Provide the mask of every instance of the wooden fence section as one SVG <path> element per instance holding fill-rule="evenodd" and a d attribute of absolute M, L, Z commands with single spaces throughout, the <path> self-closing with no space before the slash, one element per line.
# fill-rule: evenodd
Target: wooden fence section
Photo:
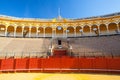
<path fill-rule="evenodd" d="M 1 59 L 0 62 L 0 70 L 1 72 L 6 71 L 22 71 L 20 72 L 25 71 L 33 71 L 50 72 L 79 72 L 86 71 L 84 72 L 91 71 L 101 71 L 110 72 L 108 71 L 113 72 L 120 72 L 120 58 L 81 58 L 69 57 L 65 56 L 63 57 L 57 57 L 41 58 L 27 58 L 11 59 Z"/>

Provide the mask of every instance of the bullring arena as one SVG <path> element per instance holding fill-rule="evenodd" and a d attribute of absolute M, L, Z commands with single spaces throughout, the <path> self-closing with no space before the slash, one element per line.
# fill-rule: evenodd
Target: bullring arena
<path fill-rule="evenodd" d="M 45 19 L 21 18 L 2 15 L 0 15 L 0 80 L 66 80 L 116 80 L 120 79 L 119 72 L 120 74 L 120 13 L 113 13 L 115 14 L 110 14 L 102 16 L 98 16 L 85 18 L 75 19 L 69 19 L 63 18 L 60 16 L 56 17 L 58 18 L 50 19 Z"/>

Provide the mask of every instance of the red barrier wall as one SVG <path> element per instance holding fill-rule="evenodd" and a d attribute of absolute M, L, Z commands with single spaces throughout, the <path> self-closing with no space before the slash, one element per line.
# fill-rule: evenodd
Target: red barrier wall
<path fill-rule="evenodd" d="M 60 71 L 64 71 L 62 72 L 66 71 L 73 72 L 78 70 L 83 71 L 85 70 L 90 71 L 88 70 L 93 71 L 97 71 L 95 70 L 103 71 L 101 70 L 106 71 L 111 71 L 120 70 L 120 58 L 76 58 L 64 56 L 65 57 L 58 57 L 42 58 L 34 58 L 26 59 L 28 58 L 14 59 L 1 59 L 0 62 L 0 66 L 1 70 L 5 71 L 6 69 L 6 71 L 14 69 L 20 71 L 27 70 L 25 71 L 30 70 L 34 70 L 35 68 L 35 71 L 44 71 L 42 72 L 46 71 L 53 72 L 58 71 L 56 72 Z M 116 71 L 119 72 L 120 72 L 120 71 Z"/>
<path fill-rule="evenodd" d="M 61 72 L 79 72 L 79 64 L 78 63 L 79 59 L 77 58 L 63 57 L 61 59 Z"/>
<path fill-rule="evenodd" d="M 1 62 L 2 60 L 0 58 L 0 71 L 1 69 Z"/>
<path fill-rule="evenodd" d="M 78 59 L 79 58 L 72 58 L 68 57 L 64 57 L 62 58 L 61 59 L 61 68 L 65 69 L 63 68 L 70 69 L 78 69 L 79 68 Z"/>
<path fill-rule="evenodd" d="M 35 69 L 39 68 L 38 63 L 39 63 L 39 59 L 37 58 L 30 58 L 29 61 L 29 69 Z"/>
<path fill-rule="evenodd" d="M 94 59 L 93 60 L 93 69 L 107 69 L 107 61 L 106 63 L 107 59 L 103 58 L 96 58 Z"/>
<path fill-rule="evenodd" d="M 118 58 L 113 58 L 115 59 L 109 58 L 107 60 L 107 69 L 120 70 L 120 59 Z"/>
<path fill-rule="evenodd" d="M 93 67 L 93 59 L 95 58 L 79 58 L 79 68 L 82 69 L 92 69 Z"/>
<path fill-rule="evenodd" d="M 41 69 L 42 63 L 42 58 L 38 58 L 38 69 Z"/>
<path fill-rule="evenodd" d="M 15 69 L 28 69 L 29 63 L 28 64 L 28 59 L 27 58 L 23 58 L 21 59 L 15 59 L 15 63 L 16 61 L 15 65 Z"/>
<path fill-rule="evenodd" d="M 1 70 L 10 70 L 14 69 L 14 59 L 2 59 L 1 64 Z"/>
<path fill-rule="evenodd" d="M 60 63 L 60 58 L 49 58 L 45 59 L 42 59 L 41 69 L 42 68 L 60 68 L 61 64 L 60 66 L 61 61 Z"/>
<path fill-rule="evenodd" d="M 60 62 L 60 58 L 49 58 L 45 59 L 41 59 L 41 68 L 43 72 L 59 72 L 60 70 L 60 65 L 61 67 Z"/>

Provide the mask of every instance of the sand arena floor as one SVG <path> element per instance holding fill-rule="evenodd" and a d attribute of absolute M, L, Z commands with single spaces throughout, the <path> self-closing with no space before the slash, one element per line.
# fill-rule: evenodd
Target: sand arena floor
<path fill-rule="evenodd" d="M 120 80 L 120 74 L 118 75 L 114 74 L 116 75 L 106 74 L 92 74 L 88 73 L 90 74 L 75 73 L 0 73 L 0 80 Z"/>

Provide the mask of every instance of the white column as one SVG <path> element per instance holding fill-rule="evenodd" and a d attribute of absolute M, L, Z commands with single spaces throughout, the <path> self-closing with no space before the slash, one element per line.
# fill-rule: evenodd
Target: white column
<path fill-rule="evenodd" d="M 83 35 L 83 29 L 82 27 L 79 31 L 79 33 L 82 37 Z"/>
<path fill-rule="evenodd" d="M 63 27 L 63 35 L 61 36 L 65 37 L 65 31 Z"/>
<path fill-rule="evenodd" d="M 63 27 L 63 37 L 67 36 L 66 35 L 65 31 L 66 31 Z"/>
<path fill-rule="evenodd" d="M 67 29 L 64 29 L 64 36 L 67 37 Z"/>
<path fill-rule="evenodd" d="M 52 37 L 54 37 L 53 32 L 54 32 L 52 28 Z"/>
<path fill-rule="evenodd" d="M 90 26 L 90 36 L 92 33 L 92 28 Z"/>
<path fill-rule="evenodd" d="M 39 34 L 38 29 L 40 27 L 35 28 L 37 29 L 36 32 L 36 37 L 40 36 L 37 34 Z"/>
<path fill-rule="evenodd" d="M 45 26 L 43 29 L 43 37 L 45 37 Z"/>
<path fill-rule="evenodd" d="M 16 30 L 17 26 L 15 26 L 14 33 L 14 37 L 16 37 Z"/>
<path fill-rule="evenodd" d="M 83 36 L 83 27 L 85 26 L 80 26 L 80 30 L 79 28 L 78 32 L 79 30 L 78 34 L 75 35 L 79 36 Z"/>
<path fill-rule="evenodd" d="M 22 37 L 24 37 L 24 26 L 22 26 Z"/>
<path fill-rule="evenodd" d="M 32 27 L 30 25 L 29 30 L 29 37 L 31 37 L 31 29 Z"/>
<path fill-rule="evenodd" d="M 8 24 L 5 29 L 5 35 L 7 38 L 7 34 L 8 32 L 7 33 L 8 26 Z"/>
<path fill-rule="evenodd" d="M 52 37 L 55 37 L 55 33 L 56 33 L 54 29 L 52 29 Z"/>
<path fill-rule="evenodd" d="M 66 33 L 66 38 L 68 33 L 68 32 L 67 28 L 65 31 Z"/>
<path fill-rule="evenodd" d="M 118 33 L 120 31 L 119 27 L 119 23 L 118 22 L 117 27 Z"/>
<path fill-rule="evenodd" d="M 68 27 L 67 26 L 65 30 L 66 36 L 67 38 L 68 35 L 68 29 L 67 31 Z"/>
<path fill-rule="evenodd" d="M 54 29 L 54 35 L 56 38 L 56 29 Z"/>
<path fill-rule="evenodd" d="M 76 37 L 76 26 L 74 29 L 74 37 Z"/>
<path fill-rule="evenodd" d="M 109 34 L 108 24 L 106 24 L 107 32 Z"/>
<path fill-rule="evenodd" d="M 100 36 L 100 25 L 97 25 L 98 29 L 98 33 Z"/>

